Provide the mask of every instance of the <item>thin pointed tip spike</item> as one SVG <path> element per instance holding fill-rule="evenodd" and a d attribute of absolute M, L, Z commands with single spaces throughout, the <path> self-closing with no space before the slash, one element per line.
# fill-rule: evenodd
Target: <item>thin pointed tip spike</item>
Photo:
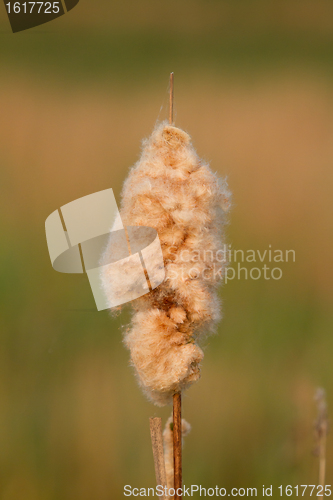
<path fill-rule="evenodd" d="M 169 123 L 170 125 L 173 124 L 173 109 L 174 91 L 174 74 L 172 71 L 170 74 L 170 85 L 169 104 Z"/>

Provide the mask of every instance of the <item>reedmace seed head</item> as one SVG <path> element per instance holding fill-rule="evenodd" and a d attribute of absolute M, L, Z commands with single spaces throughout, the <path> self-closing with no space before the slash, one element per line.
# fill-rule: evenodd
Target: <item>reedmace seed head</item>
<path fill-rule="evenodd" d="M 200 364 L 203 358 L 203 352 L 199 345 L 200 339 L 212 331 L 220 317 L 220 304 L 217 294 L 217 287 L 227 264 L 219 258 L 218 250 L 223 248 L 226 215 L 230 207 L 230 194 L 226 181 L 219 179 L 197 155 L 186 132 L 165 122 L 157 126 L 148 140 L 144 141 L 141 158 L 131 170 L 123 188 L 120 214 L 124 226 L 144 226 L 153 228 L 157 231 L 162 250 L 165 270 L 165 279 L 158 287 L 132 302 L 134 312 L 130 327 L 124 334 L 124 342 L 130 351 L 131 363 L 135 369 L 140 384 L 150 400 L 160 406 L 172 402 L 172 394 L 187 388 L 200 377 Z M 102 281 L 105 291 L 110 290 L 109 275 L 102 270 Z"/>

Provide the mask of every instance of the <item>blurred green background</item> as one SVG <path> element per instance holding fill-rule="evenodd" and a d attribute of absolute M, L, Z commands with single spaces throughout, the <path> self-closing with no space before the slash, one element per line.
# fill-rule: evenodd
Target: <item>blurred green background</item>
<path fill-rule="evenodd" d="M 97 312 L 86 276 L 59 274 L 51 268 L 45 237 L 44 221 L 59 206 L 83 196 L 112 186 L 117 198 L 129 168 L 139 157 L 141 139 L 149 135 L 156 121 L 167 117 L 169 71 L 175 71 L 175 123 L 189 132 L 200 156 L 211 162 L 212 169 L 228 177 L 234 200 L 227 240 L 236 249 L 295 249 L 297 262 L 281 263 L 282 280 L 232 280 L 222 289 L 224 316 L 217 335 L 207 340 L 201 380 L 185 394 L 182 412 L 193 428 L 184 445 L 184 483 L 213 487 L 259 487 L 272 484 L 278 499 L 277 486 L 318 483 L 318 460 L 314 455 L 315 390 L 319 385 L 326 389 L 329 408 L 333 414 L 332 260 L 333 228 L 333 3 L 329 0 L 301 0 L 264 1 L 254 0 L 82 1 L 70 13 L 46 25 L 13 35 L 3 6 L 0 10 L 0 208 L 0 500 L 102 500 L 123 498 L 123 486 L 154 487 L 155 481 L 148 418 L 155 415 L 167 419 L 172 408 L 157 409 L 144 399 L 128 364 L 129 356 L 122 343 L 122 327 L 128 323 L 129 311 L 113 319 L 108 311 Z M 333 437 L 328 436 L 327 483 L 333 482 Z"/>

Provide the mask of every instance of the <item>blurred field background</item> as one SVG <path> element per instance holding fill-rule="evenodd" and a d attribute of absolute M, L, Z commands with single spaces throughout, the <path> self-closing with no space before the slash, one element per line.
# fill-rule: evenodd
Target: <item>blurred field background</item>
<path fill-rule="evenodd" d="M 183 413 L 193 428 L 184 446 L 184 483 L 213 487 L 258 487 L 273 484 L 277 496 L 278 485 L 317 484 L 318 460 L 313 456 L 314 392 L 319 385 L 326 389 L 329 408 L 333 416 L 332 256 L 333 236 L 333 3 L 329 0 L 240 1 L 194 0 L 95 2 L 82 0 L 70 13 L 44 26 L 12 35 L 3 6 L 0 10 L 0 225 L 0 500 L 117 500 L 123 498 L 123 486 L 153 487 L 155 482 L 148 421 L 149 416 L 168 417 L 172 408 L 157 409 L 145 400 L 128 365 L 128 354 L 121 341 L 121 327 L 129 320 L 128 312 L 114 319 L 107 311 L 97 312 L 86 276 L 55 273 L 50 264 L 43 225 L 48 215 L 65 203 L 111 186 L 118 197 L 129 168 L 138 158 L 141 140 L 150 133 L 157 119 L 167 118 L 169 71 L 175 71 L 175 123 L 190 132 L 199 155 L 210 161 L 213 169 L 227 176 L 235 199 L 227 239 L 235 249 L 295 249 L 297 262 L 282 264 L 282 280 L 233 280 L 223 288 L 224 317 L 217 335 L 207 341 L 201 379 L 184 397 Z M 327 484 L 333 481 L 333 436 L 328 437 Z"/>

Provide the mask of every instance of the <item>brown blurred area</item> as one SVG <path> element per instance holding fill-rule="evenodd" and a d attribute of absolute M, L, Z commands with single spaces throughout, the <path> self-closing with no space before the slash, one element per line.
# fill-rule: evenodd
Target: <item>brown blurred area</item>
<path fill-rule="evenodd" d="M 198 0 L 184 0 L 180 2 L 176 0 L 170 0 L 164 3 L 153 2 L 149 0 L 138 2 L 134 0 L 127 0 L 123 2 L 112 2 L 105 0 L 100 0 L 92 12 L 87 6 L 80 6 L 71 21 L 67 19 L 70 24 L 89 29 L 94 27 L 121 30 L 166 29 L 183 31 L 187 33 L 194 32 L 200 34 L 207 31 L 218 30 L 228 34 L 233 31 L 254 32 L 261 30 L 266 31 L 268 27 L 273 28 L 284 28 L 294 32 L 303 31 L 321 32 L 331 36 L 333 11 L 332 3 L 328 0 L 319 0 L 315 3 L 310 0 L 273 0 L 269 2 L 264 0 L 242 1 L 237 2 L 231 1 L 209 0 L 205 2 Z"/>
<path fill-rule="evenodd" d="M 331 300 L 332 267 L 328 265 L 332 246 L 332 203 L 333 123 L 332 119 L 333 95 L 331 86 L 321 78 L 303 74 L 299 76 L 287 74 L 264 78 L 248 87 L 222 79 L 215 81 L 205 75 L 187 90 L 187 80 L 177 82 L 176 95 L 176 121 L 191 134 L 200 155 L 208 159 L 214 169 L 222 175 L 228 175 L 235 202 L 232 220 L 237 217 L 230 231 L 237 232 L 238 223 L 249 238 L 266 240 L 278 249 L 280 240 L 298 249 L 296 266 L 303 280 L 313 285 L 324 300 Z M 9 175 L 13 180 L 13 192 L 7 191 L 3 200 L 4 206 L 11 207 L 6 220 L 29 217 L 40 210 L 41 203 L 56 206 L 109 185 L 118 192 L 129 167 L 137 160 L 140 150 L 140 141 L 150 133 L 157 118 L 166 119 L 166 109 L 159 110 L 161 104 L 165 103 L 165 89 L 143 90 L 133 95 L 116 90 L 112 91 L 81 87 L 73 94 L 42 86 L 40 82 L 26 81 L 23 85 L 21 76 L 2 80 L 1 109 L 6 119 L 1 122 L 1 155 L 11 167 Z M 320 258 L 313 258 L 318 252 Z"/>
<path fill-rule="evenodd" d="M 168 418 L 171 408 L 157 409 L 145 400 L 128 365 L 128 355 L 121 342 L 121 332 L 129 320 L 128 311 L 114 318 L 106 311 L 97 313 L 86 277 L 55 273 L 50 264 L 44 233 L 45 218 L 58 207 L 87 194 L 113 187 L 117 200 L 129 168 L 139 157 L 142 138 L 149 135 L 156 121 L 167 118 L 168 73 L 175 70 L 175 122 L 190 133 L 199 155 L 223 176 L 227 175 L 234 197 L 227 242 L 237 249 L 295 249 L 296 262 L 282 263 L 282 280 L 234 280 L 222 288 L 224 315 L 217 335 L 207 340 L 201 380 L 184 396 L 184 416 L 194 427 L 184 446 L 184 483 L 244 488 L 272 484 L 277 486 L 317 483 L 317 460 L 312 454 L 315 388 L 320 385 L 326 389 L 329 408 L 332 403 L 332 318 L 333 122 L 333 4 L 328 1 L 203 1 L 81 2 L 75 9 L 48 25 L 13 35 L 4 16 L 0 24 L 0 209 L 0 498 L 4 500 L 100 500 L 123 498 L 123 486 L 152 487 L 155 483 L 148 422 L 148 416 Z M 332 482 L 333 444 L 328 436 L 327 483 Z"/>

